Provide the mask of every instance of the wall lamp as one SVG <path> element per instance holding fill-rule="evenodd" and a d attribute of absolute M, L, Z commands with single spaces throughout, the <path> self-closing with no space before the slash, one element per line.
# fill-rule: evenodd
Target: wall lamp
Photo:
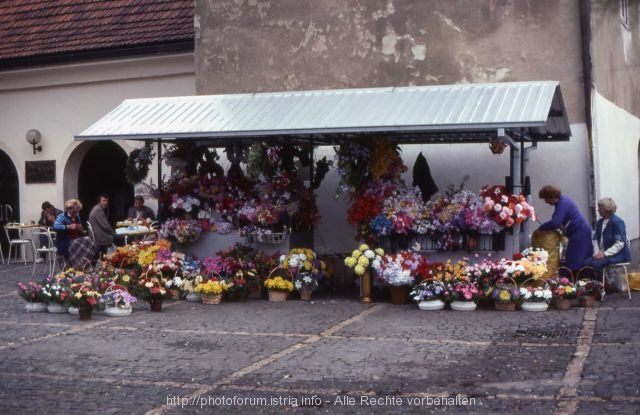
<path fill-rule="evenodd" d="M 41 133 L 36 129 L 31 129 L 27 132 L 26 137 L 26 141 L 32 145 L 33 147 L 33 153 L 35 156 L 36 152 L 36 151 L 41 152 L 42 150 L 42 145 L 37 145 L 41 140 Z"/>

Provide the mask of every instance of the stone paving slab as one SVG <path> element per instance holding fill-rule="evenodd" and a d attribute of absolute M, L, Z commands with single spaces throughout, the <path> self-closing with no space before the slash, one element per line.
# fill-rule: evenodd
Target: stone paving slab
<path fill-rule="evenodd" d="M 607 400 L 618 397 L 625 396 L 637 397 L 640 406 L 640 355 L 638 351 L 640 344 L 612 344 L 593 344 L 588 360 L 583 372 L 583 381 L 579 390 L 580 395 L 600 397 Z"/>

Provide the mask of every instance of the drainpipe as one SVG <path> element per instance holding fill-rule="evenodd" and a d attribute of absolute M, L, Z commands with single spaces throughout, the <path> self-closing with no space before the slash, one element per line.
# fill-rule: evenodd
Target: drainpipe
<path fill-rule="evenodd" d="M 591 0 L 580 0 L 580 23 L 582 47 L 582 61 L 583 77 L 584 99 L 584 110 L 588 149 L 589 189 L 589 211 L 592 227 L 594 227 L 597 216 L 596 211 L 596 196 L 595 167 L 594 163 L 595 157 L 594 150 L 592 124 L 593 126 L 592 113 L 593 85 L 593 67 L 591 59 L 591 40 L 592 36 L 590 24 L 591 20 Z"/>

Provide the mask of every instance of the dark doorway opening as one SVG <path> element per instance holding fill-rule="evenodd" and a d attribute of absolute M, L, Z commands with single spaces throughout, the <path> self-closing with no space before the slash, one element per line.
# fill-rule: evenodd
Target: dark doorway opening
<path fill-rule="evenodd" d="M 109 219 L 113 226 L 117 220 L 126 218 L 127 208 L 133 204 L 134 190 L 133 186 L 126 181 L 124 171 L 127 158 L 127 154 L 121 147 L 110 141 L 101 141 L 93 145 L 86 154 L 80 166 L 78 178 L 78 196 L 83 206 L 82 219 L 86 221 L 91 210 L 96 204 L 99 195 L 103 193 L 109 195 Z"/>
<path fill-rule="evenodd" d="M 19 221 L 20 217 L 19 204 L 19 184 L 17 170 L 9 156 L 4 152 L 0 150 L 0 226 L 4 227 L 6 223 L 14 221 Z M 1 248 L 5 259 L 8 252 L 8 243 L 4 235 L 4 230 L 2 230 L 2 235 L 0 238 Z"/>

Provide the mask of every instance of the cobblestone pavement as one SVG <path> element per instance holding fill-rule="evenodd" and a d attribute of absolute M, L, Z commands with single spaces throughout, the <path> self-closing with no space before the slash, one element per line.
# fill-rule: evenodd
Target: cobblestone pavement
<path fill-rule="evenodd" d="M 320 296 L 311 302 L 292 300 L 280 304 L 261 300 L 211 305 L 166 300 L 161 313 L 151 313 L 146 303 L 137 304 L 131 317 L 115 318 L 97 314 L 88 322 L 69 314 L 27 313 L 15 289 L 16 281 L 31 281 L 31 266 L 0 264 L 0 411 L 5 414 L 43 413 L 52 414 L 131 414 L 253 413 L 268 414 L 293 413 L 307 414 L 435 413 L 640 414 L 640 361 L 637 350 L 640 345 L 640 292 L 630 302 L 624 294 L 611 294 L 599 308 L 531 313 L 479 309 L 473 312 L 421 311 L 414 305 L 396 306 L 382 300 L 367 306 L 354 298 Z"/>

